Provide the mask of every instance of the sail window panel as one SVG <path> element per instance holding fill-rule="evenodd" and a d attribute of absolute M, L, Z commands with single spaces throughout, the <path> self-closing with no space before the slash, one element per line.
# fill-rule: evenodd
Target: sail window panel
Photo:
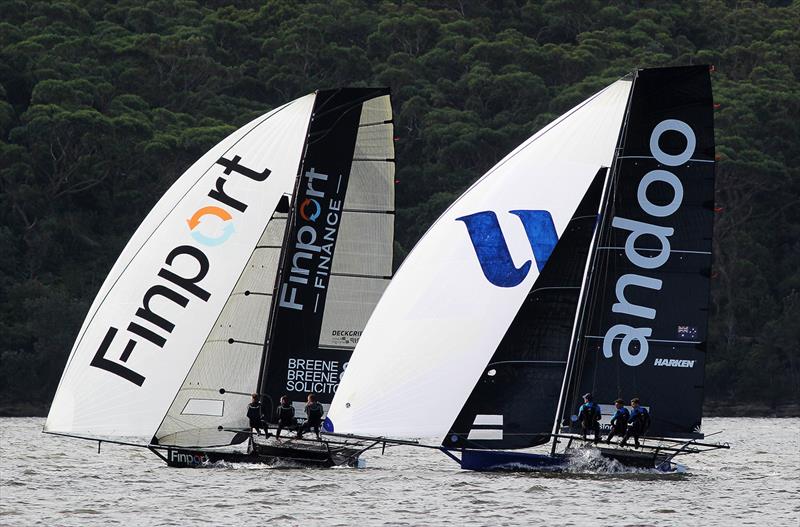
<path fill-rule="evenodd" d="M 319 343 L 320 347 L 329 347 L 350 349 L 354 348 L 369 318 L 388 284 L 389 280 L 334 275 L 330 278 Z"/>
<path fill-rule="evenodd" d="M 375 124 L 377 125 L 364 126 L 359 128 L 354 152 L 354 159 L 370 159 L 381 160 L 392 159 L 394 155 L 393 136 L 393 124 Z"/>
<path fill-rule="evenodd" d="M 360 125 L 385 122 L 392 119 L 392 110 L 389 94 L 371 99 L 363 103 L 360 120 Z"/>
<path fill-rule="evenodd" d="M 238 342 L 263 343 L 265 335 L 272 296 L 262 295 L 250 295 L 238 294 L 230 297 L 208 337 L 207 341 L 233 340 Z"/>
<path fill-rule="evenodd" d="M 392 215 L 381 214 L 351 213 L 344 212 L 342 219 L 339 234 L 335 248 L 335 255 L 333 265 L 333 273 L 375 276 L 382 277 L 391 275 L 392 257 L 392 245 L 394 224 Z"/>
<path fill-rule="evenodd" d="M 356 160 L 352 163 L 344 205 L 345 210 L 360 210 L 385 212 L 394 210 L 395 194 L 394 182 L 395 174 L 395 164 L 391 162 L 379 161 L 360 161 Z"/>
<path fill-rule="evenodd" d="M 203 399 L 193 398 L 188 400 L 182 412 L 183 415 L 202 415 L 219 417 L 223 417 L 224 405 L 224 401 L 213 399 Z"/>
<path fill-rule="evenodd" d="M 252 294 L 272 295 L 279 264 L 280 248 L 258 248 L 254 252 L 243 273 L 236 285 L 233 292 L 235 294 L 244 294 L 248 292 Z"/>

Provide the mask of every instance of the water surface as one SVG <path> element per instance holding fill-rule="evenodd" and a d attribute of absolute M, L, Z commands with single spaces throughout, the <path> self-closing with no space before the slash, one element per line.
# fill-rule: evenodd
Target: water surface
<path fill-rule="evenodd" d="M 723 526 L 752 525 L 800 526 L 800 419 L 706 418 L 705 431 L 725 430 L 713 438 L 729 442 L 733 448 L 685 458 L 689 473 L 665 475 L 649 472 L 607 472 L 614 467 L 578 469 L 562 474 L 522 473 L 478 473 L 463 471 L 440 452 L 398 447 L 366 454 L 367 469 L 282 469 L 243 465 L 204 469 L 171 469 L 147 450 L 104 444 L 99 455 L 95 443 L 41 434 L 43 418 L 0 418 L 0 525 L 150 525 L 157 526 L 202 525 L 539 525 L 580 526 L 586 525 Z"/>

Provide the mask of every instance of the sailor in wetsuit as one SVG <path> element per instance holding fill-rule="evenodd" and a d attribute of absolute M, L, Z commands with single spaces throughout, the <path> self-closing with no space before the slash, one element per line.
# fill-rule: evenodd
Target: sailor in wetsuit
<path fill-rule="evenodd" d="M 607 443 L 610 443 L 615 434 L 619 436 L 624 436 L 627 430 L 627 425 L 630 417 L 630 413 L 624 405 L 624 401 L 618 398 L 615 402 L 616 411 L 612 417 L 610 422 L 611 426 L 611 431 L 607 439 Z"/>
<path fill-rule="evenodd" d="M 650 425 L 650 416 L 648 410 L 641 406 L 639 398 L 634 398 L 630 401 L 633 408 L 631 413 L 627 430 L 620 445 L 624 447 L 628 439 L 632 436 L 634 440 L 635 447 L 639 447 L 639 437 L 645 435 L 646 432 Z"/>
<path fill-rule="evenodd" d="M 248 416 L 251 431 L 255 428 L 257 435 L 262 435 L 260 430 L 264 428 L 263 421 L 262 405 L 258 399 L 258 395 L 254 393 L 252 395 L 252 400 L 247 409 L 247 418 Z"/>
<path fill-rule="evenodd" d="M 317 402 L 314 394 L 309 394 L 307 398 L 307 403 L 305 407 L 305 413 L 307 417 L 306 421 L 298 430 L 298 438 L 302 438 L 303 433 L 307 432 L 313 429 L 318 439 L 320 439 L 320 434 L 319 432 L 324 414 L 324 407 L 318 402 Z"/>
<path fill-rule="evenodd" d="M 276 433 L 276 438 L 280 438 L 281 429 L 294 430 L 296 427 L 295 410 L 289 401 L 288 397 L 285 395 L 280 398 L 280 404 L 277 408 L 277 421 L 278 425 Z"/>
<path fill-rule="evenodd" d="M 591 430 L 594 434 L 594 442 L 597 443 L 600 439 L 600 429 L 599 422 L 602 416 L 599 405 L 593 402 L 591 393 L 587 393 L 583 395 L 584 403 L 579 409 L 577 419 L 581 425 L 582 431 L 582 438 L 586 440 L 587 431 Z"/>

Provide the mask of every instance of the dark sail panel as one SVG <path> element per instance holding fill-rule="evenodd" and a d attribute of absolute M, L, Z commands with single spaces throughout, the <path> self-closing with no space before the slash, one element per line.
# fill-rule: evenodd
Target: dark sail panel
<path fill-rule="evenodd" d="M 611 407 L 615 399 L 638 397 L 651 412 L 652 424 L 648 435 L 668 437 L 696 437 L 701 420 L 708 314 L 714 191 L 714 136 L 710 79 L 707 65 L 639 71 L 635 77 L 629 115 L 621 152 L 612 171 L 610 200 L 604 216 L 597 246 L 595 272 L 589 277 L 587 298 L 576 355 L 576 371 L 563 416 L 574 414 L 584 392 L 593 392 L 597 403 Z"/>
<path fill-rule="evenodd" d="M 315 393 L 322 404 L 330 404 L 352 349 L 321 348 L 320 338 L 327 295 L 334 269 L 336 246 L 345 213 L 344 205 L 355 152 L 364 102 L 388 94 L 388 89 L 364 89 L 320 90 L 317 95 L 309 128 L 305 154 L 299 174 L 286 235 L 267 339 L 265 361 L 260 385 L 266 404 L 273 412 L 281 395 L 287 394 L 297 404 L 305 400 L 307 393 Z"/>
<path fill-rule="evenodd" d="M 474 448 L 481 449 L 524 448 L 544 443 L 549 439 L 555 417 L 588 252 L 595 226 L 606 170 L 602 168 L 595 177 L 519 311 L 443 442 L 443 446 L 450 448 Z"/>

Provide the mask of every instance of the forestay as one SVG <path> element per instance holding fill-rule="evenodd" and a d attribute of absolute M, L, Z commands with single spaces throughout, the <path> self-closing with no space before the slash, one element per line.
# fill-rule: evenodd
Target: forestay
<path fill-rule="evenodd" d="M 315 96 L 307 95 L 250 122 L 219 143 L 189 168 L 157 203 L 125 247 L 93 302 L 72 350 L 45 425 L 45 431 L 95 437 L 152 436 L 210 334 L 235 338 L 230 330 L 214 327 L 224 307 L 240 312 L 231 296 L 281 198 L 294 183 Z M 214 412 L 217 404 L 198 396 L 194 402 L 188 400 L 183 412 Z M 247 332 L 258 333 L 258 328 L 245 328 L 248 318 L 234 321 Z"/>
<path fill-rule="evenodd" d="M 572 109 L 526 141 L 481 178 L 440 217 L 412 251 L 385 292 L 361 338 L 329 412 L 328 428 L 336 432 L 401 437 L 427 437 L 443 435 L 458 413 L 534 283 L 557 239 L 561 236 L 598 170 L 610 165 L 630 90 L 629 81 L 620 80 Z"/>

